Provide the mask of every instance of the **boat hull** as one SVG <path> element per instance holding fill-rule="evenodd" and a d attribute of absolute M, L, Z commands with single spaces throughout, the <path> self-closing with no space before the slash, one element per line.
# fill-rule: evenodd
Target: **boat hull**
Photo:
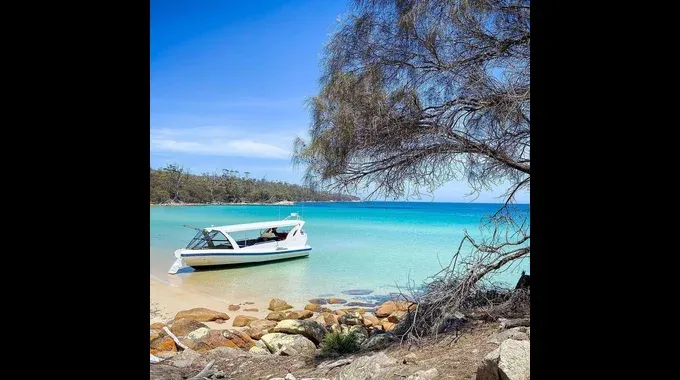
<path fill-rule="evenodd" d="M 256 251 L 248 252 L 244 251 L 236 252 L 233 251 L 229 252 L 211 252 L 207 253 L 203 251 L 199 253 L 182 252 L 178 254 L 187 266 L 194 267 L 228 265 L 254 263 L 273 261 L 299 257 L 304 257 L 309 255 L 312 248 L 308 246 L 303 248 L 271 251 Z"/>

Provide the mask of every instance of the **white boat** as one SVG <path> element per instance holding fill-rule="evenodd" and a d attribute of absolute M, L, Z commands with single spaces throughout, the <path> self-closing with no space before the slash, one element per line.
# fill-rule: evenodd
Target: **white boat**
<path fill-rule="evenodd" d="M 177 259 L 168 273 L 174 274 L 184 267 L 194 267 L 253 263 L 308 256 L 312 248 L 307 243 L 307 235 L 303 228 L 305 223 L 296 212 L 282 220 L 201 228 L 186 226 L 197 230 L 196 234 L 186 247 L 175 251 L 174 255 Z"/>

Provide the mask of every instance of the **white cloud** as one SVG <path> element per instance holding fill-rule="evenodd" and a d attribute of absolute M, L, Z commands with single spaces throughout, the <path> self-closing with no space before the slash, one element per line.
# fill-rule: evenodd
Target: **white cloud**
<path fill-rule="evenodd" d="M 289 159 L 293 135 L 266 134 L 260 133 L 249 134 L 247 129 L 241 129 L 226 127 L 215 127 L 210 126 L 184 129 L 151 128 L 151 140 L 150 148 L 152 152 L 176 152 L 201 155 Z"/>

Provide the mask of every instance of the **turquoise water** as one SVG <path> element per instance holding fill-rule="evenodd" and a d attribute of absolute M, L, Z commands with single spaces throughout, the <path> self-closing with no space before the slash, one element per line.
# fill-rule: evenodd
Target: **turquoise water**
<path fill-rule="evenodd" d="M 447 264 L 456 250 L 465 229 L 474 236 L 480 234 L 480 220 L 496 211 L 502 205 L 494 204 L 400 202 L 369 202 L 339 203 L 300 203 L 294 206 L 220 206 L 150 207 L 150 268 L 152 277 L 181 286 L 187 285 L 221 298 L 247 297 L 282 298 L 292 302 L 303 302 L 312 297 L 335 295 L 352 300 L 371 300 L 367 297 L 346 295 L 341 292 L 356 289 L 372 290 L 370 297 L 388 295 L 409 283 L 417 285 L 440 270 L 442 264 Z M 196 232 L 183 224 L 201 227 L 282 219 L 292 212 L 300 213 L 306 223 L 305 227 L 312 250 L 309 257 L 285 261 L 231 268 L 226 266 L 215 270 L 201 270 L 171 275 L 166 273 L 174 261 L 173 251 L 186 245 Z M 496 276 L 498 281 L 514 285 L 523 269 L 529 274 L 529 259 Z M 528 216 L 529 205 L 518 205 L 519 210 Z"/>

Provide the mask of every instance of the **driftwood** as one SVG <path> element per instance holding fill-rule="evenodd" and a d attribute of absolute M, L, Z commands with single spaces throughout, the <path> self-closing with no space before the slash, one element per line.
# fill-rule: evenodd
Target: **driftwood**
<path fill-rule="evenodd" d="M 185 350 L 189 349 L 187 346 L 180 342 L 178 338 L 169 330 L 167 326 L 166 325 L 163 329 L 175 342 L 178 346 Z"/>
<path fill-rule="evenodd" d="M 530 325 L 530 319 L 528 318 L 522 318 L 520 319 L 502 319 L 501 321 L 500 328 L 503 329 L 509 329 L 515 327 L 521 327 L 519 326 L 529 327 Z"/>
<path fill-rule="evenodd" d="M 210 370 L 210 368 L 214 365 L 215 361 L 214 359 L 207 364 L 205 368 L 196 375 L 192 377 L 187 379 L 188 380 L 193 380 L 200 379 L 207 375 Z"/>

